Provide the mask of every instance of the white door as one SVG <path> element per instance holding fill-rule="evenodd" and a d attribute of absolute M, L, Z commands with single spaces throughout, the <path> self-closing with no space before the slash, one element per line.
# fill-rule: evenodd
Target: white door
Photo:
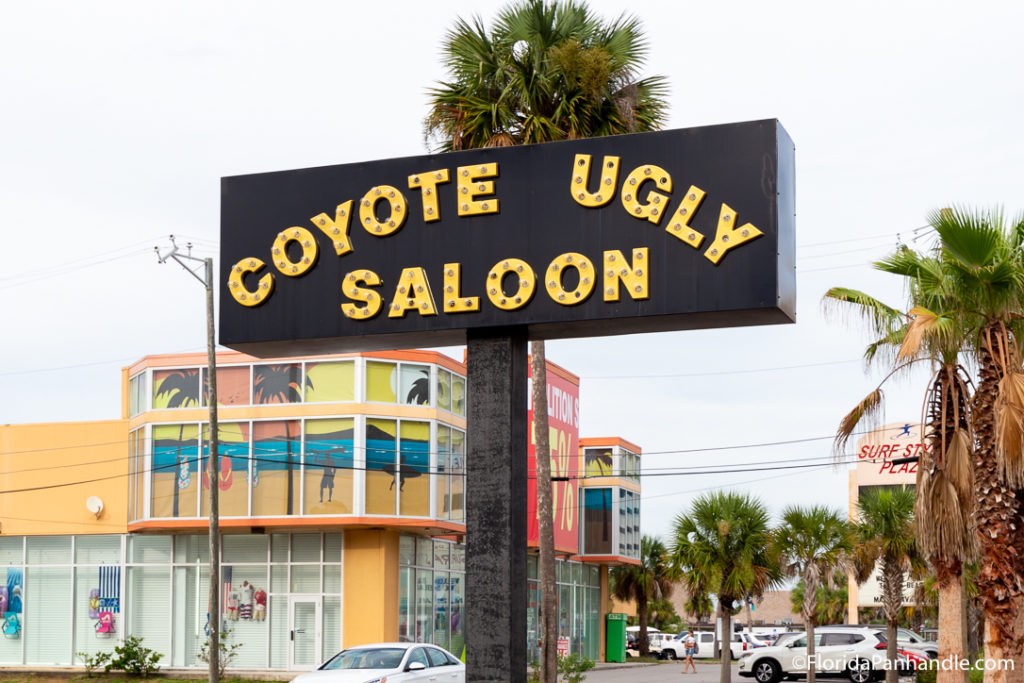
<path fill-rule="evenodd" d="M 289 659 L 289 668 L 298 669 L 313 669 L 321 663 L 322 636 L 320 626 L 322 622 L 321 613 L 321 597 L 302 597 L 294 596 L 289 598 L 289 628 L 290 636 Z"/>

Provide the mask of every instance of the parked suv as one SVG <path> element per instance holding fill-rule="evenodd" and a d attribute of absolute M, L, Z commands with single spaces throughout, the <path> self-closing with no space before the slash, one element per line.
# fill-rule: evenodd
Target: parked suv
<path fill-rule="evenodd" d="M 886 642 L 884 633 L 874 628 L 832 627 L 819 627 L 815 632 L 816 673 L 821 676 L 847 676 L 852 683 L 868 683 L 884 671 L 886 666 Z M 806 674 L 808 669 L 807 638 L 805 633 L 797 637 L 788 639 L 781 645 L 753 649 L 744 654 L 740 661 L 738 672 L 740 676 L 755 678 L 758 683 L 776 683 L 786 676 Z M 897 663 L 903 673 L 910 673 L 912 668 L 904 656 Z"/>
<path fill-rule="evenodd" d="M 928 640 L 909 629 L 897 628 L 897 641 L 898 647 L 905 649 L 918 650 L 923 652 L 930 658 L 935 660 L 938 656 L 938 646 L 937 642 Z M 865 625 L 843 625 L 828 626 L 828 628 L 863 628 Z M 870 625 L 869 627 L 880 631 L 884 634 L 886 631 L 886 625 Z"/>

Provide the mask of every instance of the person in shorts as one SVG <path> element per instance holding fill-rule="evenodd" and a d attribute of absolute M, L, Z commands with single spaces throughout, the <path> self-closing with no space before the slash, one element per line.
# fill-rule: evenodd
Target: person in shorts
<path fill-rule="evenodd" d="M 689 673 L 689 669 L 692 669 L 692 673 L 696 674 L 697 672 L 693 658 L 696 653 L 696 640 L 692 631 L 693 630 L 688 630 L 686 635 L 683 640 L 685 651 L 685 658 L 683 674 Z"/>

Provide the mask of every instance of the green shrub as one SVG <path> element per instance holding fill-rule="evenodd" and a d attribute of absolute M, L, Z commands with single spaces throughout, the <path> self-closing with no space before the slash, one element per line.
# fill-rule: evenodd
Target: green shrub
<path fill-rule="evenodd" d="M 234 629 L 228 629 L 219 633 L 218 642 L 219 647 L 218 670 L 219 677 L 223 678 L 226 669 L 233 661 L 236 658 L 238 649 L 242 647 L 242 643 L 233 643 L 229 644 L 226 642 L 230 637 Z M 196 656 L 198 660 L 209 664 L 210 656 L 210 639 L 208 635 Z"/>
<path fill-rule="evenodd" d="M 110 652 L 99 652 L 91 655 L 84 652 L 77 652 L 77 656 L 82 659 L 86 672 L 87 677 L 92 678 L 100 667 L 104 667 L 108 663 L 112 656 Z"/>
<path fill-rule="evenodd" d="M 586 677 L 586 672 L 594 668 L 595 664 L 593 660 L 573 653 L 567 656 L 559 658 L 558 665 L 559 679 L 560 683 L 581 683 Z"/>
<path fill-rule="evenodd" d="M 159 670 L 157 663 L 163 655 L 141 645 L 142 639 L 134 636 L 128 635 L 124 643 L 116 647 L 113 654 L 104 666 L 104 671 L 108 673 L 113 670 L 123 671 L 131 675 L 146 677 Z"/>

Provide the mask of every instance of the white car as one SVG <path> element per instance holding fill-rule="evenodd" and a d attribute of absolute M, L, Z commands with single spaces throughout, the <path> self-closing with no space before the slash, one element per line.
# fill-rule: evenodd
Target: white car
<path fill-rule="evenodd" d="M 885 671 L 886 662 L 886 643 L 884 633 L 872 628 L 848 628 L 820 627 L 815 632 L 816 673 L 821 676 L 847 676 L 852 683 L 867 683 Z M 739 676 L 755 678 L 758 683 L 776 683 L 786 676 L 806 674 L 808 669 L 807 639 L 805 633 L 797 637 L 790 637 L 778 646 L 756 648 L 745 653 L 739 662 Z M 909 674 L 912 670 L 906 657 L 901 657 L 897 664 Z"/>
<path fill-rule="evenodd" d="M 304 673 L 293 679 L 292 683 L 385 683 L 428 683 L 465 683 L 465 665 L 449 652 L 437 646 L 418 643 L 379 643 L 348 648 L 340 652 L 312 672 Z"/>

